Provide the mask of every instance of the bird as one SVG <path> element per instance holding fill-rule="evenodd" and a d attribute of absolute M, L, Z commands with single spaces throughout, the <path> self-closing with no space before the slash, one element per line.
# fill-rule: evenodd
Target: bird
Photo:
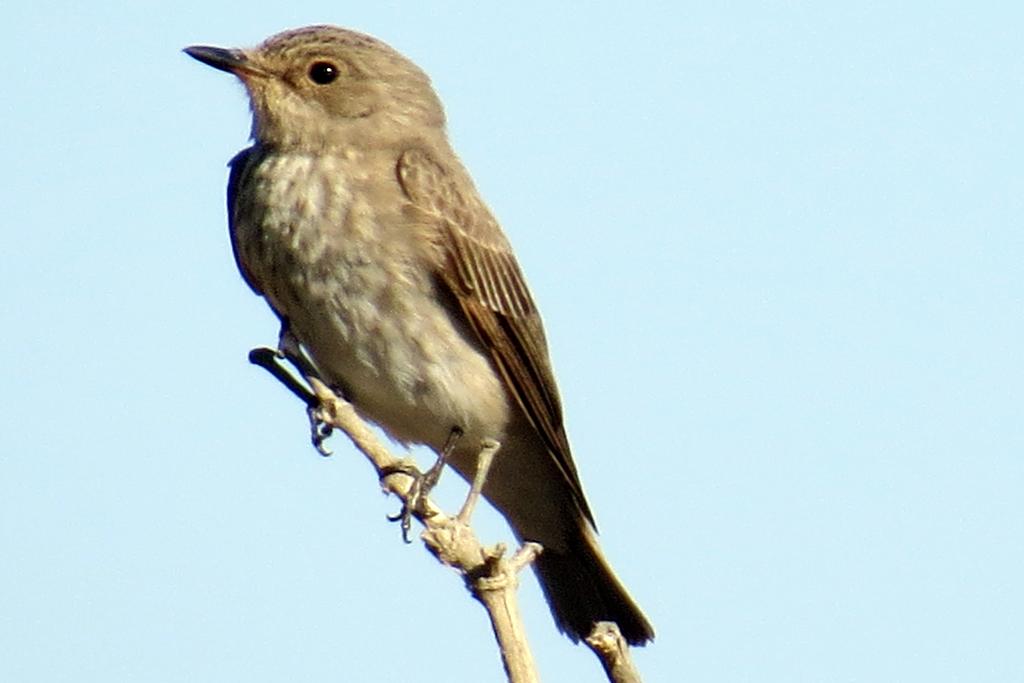
<path fill-rule="evenodd" d="M 195 45 L 184 49 L 190 57 L 238 77 L 246 89 L 252 109 L 251 145 L 231 159 L 228 187 L 229 230 L 235 259 L 244 281 L 265 299 L 324 380 L 341 391 L 361 415 L 402 445 L 422 444 L 441 454 L 462 477 L 472 482 L 480 443 L 491 439 L 501 444 L 483 488 L 484 497 L 504 516 L 518 540 L 540 543 L 543 549 L 533 566 L 558 628 L 576 643 L 599 621 L 614 621 L 629 644 L 643 645 L 655 637 L 652 625 L 616 575 L 597 542 L 596 526 L 572 456 L 541 318 L 509 241 L 449 142 L 444 108 L 427 75 L 408 58 L 375 37 L 340 27 L 320 25 L 284 31 L 247 50 Z"/>

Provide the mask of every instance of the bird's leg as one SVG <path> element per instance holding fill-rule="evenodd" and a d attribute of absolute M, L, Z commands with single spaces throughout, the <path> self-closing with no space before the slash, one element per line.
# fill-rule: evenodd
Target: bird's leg
<path fill-rule="evenodd" d="M 305 352 L 300 343 L 291 331 L 287 321 L 283 321 L 279 337 L 278 348 L 278 356 L 288 361 L 308 383 L 310 377 L 323 381 L 314 365 Z M 313 404 L 307 403 L 307 416 L 309 421 L 311 441 L 317 451 L 323 456 L 328 456 L 333 453 L 325 444 L 326 439 L 332 435 L 334 428 L 323 419 L 319 402 L 314 398 Z"/>
<path fill-rule="evenodd" d="M 476 471 L 467 497 L 457 516 L 457 520 L 461 523 L 468 526 L 473 512 L 482 492 L 495 455 L 500 448 L 500 442 L 490 439 L 485 439 L 481 445 L 481 450 L 478 456 Z"/>
<path fill-rule="evenodd" d="M 390 521 L 400 521 L 403 537 L 406 543 L 411 542 L 408 535 L 411 528 L 411 517 L 413 513 L 420 514 L 425 514 L 425 502 L 429 494 L 437 484 L 448 459 L 456 446 L 463 433 L 462 429 L 456 426 L 452 428 L 443 447 L 433 465 L 425 472 L 421 472 L 413 466 L 406 463 L 401 463 L 382 469 L 380 475 L 382 479 L 392 474 L 401 473 L 411 477 L 412 481 L 407 498 L 399 513 L 387 516 Z"/>
<path fill-rule="evenodd" d="M 323 420 L 320 411 L 320 404 L 316 396 L 281 363 L 281 358 L 286 357 L 293 366 L 298 367 L 291 357 L 284 356 L 281 351 L 266 347 L 260 347 L 249 351 L 249 361 L 254 364 L 266 370 L 296 396 L 305 403 L 307 416 L 310 424 L 311 442 L 319 453 L 324 456 L 328 456 L 332 453 L 323 443 L 332 433 L 332 427 Z"/>
<path fill-rule="evenodd" d="M 290 325 L 283 321 L 279 335 L 277 356 L 286 360 L 293 366 L 304 379 L 315 377 L 323 382 L 323 378 L 319 374 L 313 363 L 308 357 L 298 340 L 290 330 Z"/>
<path fill-rule="evenodd" d="M 421 498 L 425 498 L 437 484 L 440 478 L 442 472 L 451 454 L 454 450 L 459 440 L 463 435 L 463 430 L 456 426 L 451 429 L 448 436 L 445 444 L 434 463 L 423 475 L 420 487 L 420 492 Z"/>
<path fill-rule="evenodd" d="M 281 363 L 281 359 L 287 361 L 307 383 L 310 377 L 319 378 L 319 374 L 295 337 L 291 332 L 287 321 L 282 321 L 277 349 L 262 347 L 251 350 L 249 354 L 250 362 L 265 369 L 297 397 L 305 403 L 310 426 L 311 443 L 322 456 L 328 456 L 332 453 L 323 443 L 332 434 L 333 429 L 323 418 L 320 411 L 320 403 L 315 395 Z"/>

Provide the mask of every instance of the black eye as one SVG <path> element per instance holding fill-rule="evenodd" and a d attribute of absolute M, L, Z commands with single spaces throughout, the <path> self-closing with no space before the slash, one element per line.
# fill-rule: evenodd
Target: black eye
<path fill-rule="evenodd" d="M 339 74 L 339 69 L 335 64 L 324 61 L 319 61 L 314 63 L 310 66 L 308 74 L 310 79 L 314 82 L 320 85 L 325 85 L 335 81 Z"/>

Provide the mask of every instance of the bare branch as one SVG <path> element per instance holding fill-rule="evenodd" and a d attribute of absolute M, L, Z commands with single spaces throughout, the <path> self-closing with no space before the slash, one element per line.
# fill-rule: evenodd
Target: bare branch
<path fill-rule="evenodd" d="M 622 636 L 618 627 L 614 622 L 598 622 L 584 641 L 600 660 L 610 683 L 642 683 L 639 673 L 632 661 L 628 644 Z"/>
<path fill-rule="evenodd" d="M 527 640 L 516 597 L 518 574 L 534 560 L 542 548 L 536 543 L 527 543 L 510 559 L 505 559 L 505 547 L 501 544 L 487 549 L 480 543 L 469 525 L 471 515 L 482 491 L 492 461 L 501 446 L 496 441 L 485 441 L 481 446 L 476 475 L 465 503 L 457 516 L 448 517 L 428 499 L 412 506 L 411 512 L 426 527 L 421 536 L 428 549 L 443 563 L 457 570 L 463 577 L 471 593 L 486 609 L 501 652 L 502 660 L 510 683 L 535 683 L 539 680 Z M 315 377 L 307 377 L 320 406 L 315 409 L 315 417 L 331 427 L 342 430 L 372 463 L 384 488 L 409 505 L 413 486 L 413 477 L 395 469 L 407 463 L 393 456 L 380 442 L 352 406 Z"/>
<path fill-rule="evenodd" d="M 500 449 L 498 441 L 486 440 L 481 444 L 475 476 L 464 504 L 455 518 L 447 515 L 428 499 L 416 500 L 417 492 L 414 463 L 394 456 L 376 437 L 352 406 L 311 373 L 304 376 L 312 389 L 311 394 L 277 364 L 275 351 L 253 350 L 249 360 L 267 370 L 307 404 L 312 428 L 313 442 L 321 453 L 328 453 L 322 443 L 333 427 L 343 431 L 372 464 L 384 489 L 400 498 L 405 508 L 425 526 L 421 537 L 429 551 L 441 562 L 457 570 L 462 576 L 470 592 L 486 609 L 499 647 L 508 679 L 512 683 L 536 683 L 539 679 L 527 641 L 517 602 L 518 574 L 532 563 L 542 551 L 540 544 L 527 542 L 510 558 L 505 558 L 506 548 L 502 543 L 488 548 L 481 544 L 470 526 L 471 516 L 481 495 L 491 466 Z M 584 641 L 598 657 L 611 683 L 642 683 L 631 658 L 628 645 L 615 623 L 601 621 Z"/>

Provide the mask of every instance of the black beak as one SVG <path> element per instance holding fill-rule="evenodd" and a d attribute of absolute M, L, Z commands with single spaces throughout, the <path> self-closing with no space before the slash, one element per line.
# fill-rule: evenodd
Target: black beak
<path fill-rule="evenodd" d="M 240 72 L 251 73 L 256 72 L 243 52 L 239 50 L 205 46 L 190 46 L 182 50 L 188 55 L 203 63 L 223 71 L 238 75 Z"/>

